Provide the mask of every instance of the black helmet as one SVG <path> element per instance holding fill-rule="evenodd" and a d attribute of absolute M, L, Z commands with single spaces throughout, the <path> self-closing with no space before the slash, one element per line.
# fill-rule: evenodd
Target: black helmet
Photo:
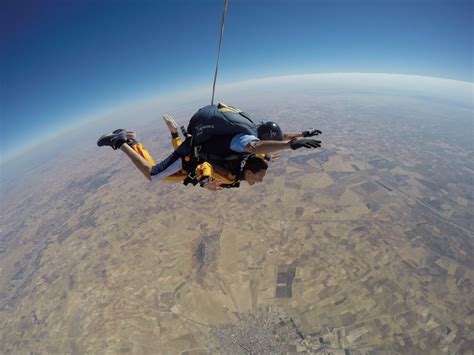
<path fill-rule="evenodd" d="M 280 127 L 275 122 L 270 121 L 266 122 L 265 122 L 258 126 L 257 132 L 259 140 L 269 140 L 282 141 L 283 139 L 283 133 Z"/>

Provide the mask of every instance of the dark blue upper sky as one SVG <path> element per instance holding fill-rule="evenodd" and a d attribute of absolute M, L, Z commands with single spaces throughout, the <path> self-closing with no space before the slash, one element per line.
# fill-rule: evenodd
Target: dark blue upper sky
<path fill-rule="evenodd" d="M 0 85 L 1 116 L 4 147 L 14 147 L 20 138 L 38 137 L 95 112 L 154 94 L 179 91 L 191 87 L 211 85 L 217 47 L 219 27 L 223 1 L 160 0 L 3 0 L 0 5 Z M 325 72 L 369 72 L 413 74 L 449 78 L 467 81 L 473 81 L 472 64 L 473 2 L 456 0 L 371 0 L 311 0 L 229 0 L 229 5 L 219 79 L 221 83 L 267 76 Z"/>

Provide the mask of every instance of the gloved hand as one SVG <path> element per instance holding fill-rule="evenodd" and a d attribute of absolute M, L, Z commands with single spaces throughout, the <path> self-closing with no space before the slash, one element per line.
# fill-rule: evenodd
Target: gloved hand
<path fill-rule="evenodd" d="M 302 138 L 304 139 L 295 140 L 291 141 L 290 144 L 291 149 L 295 150 L 301 148 L 317 148 L 321 147 L 321 140 L 307 139 Z"/>
<path fill-rule="evenodd" d="M 316 129 L 312 129 L 312 128 L 308 130 L 302 132 L 303 137 L 310 137 L 318 135 L 322 133 L 322 131 Z"/>
<path fill-rule="evenodd" d="M 170 132 L 173 133 L 177 134 L 178 132 L 178 126 L 176 122 L 171 115 L 167 114 L 165 114 L 164 113 L 163 118 Z"/>

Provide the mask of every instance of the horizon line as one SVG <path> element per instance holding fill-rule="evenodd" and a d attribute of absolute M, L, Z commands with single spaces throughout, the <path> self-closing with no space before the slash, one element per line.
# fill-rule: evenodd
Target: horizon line
<path fill-rule="evenodd" d="M 45 137 L 33 142 L 28 146 L 23 148 L 19 151 L 13 152 L 0 157 L 0 166 L 4 165 L 30 151 L 38 145 L 45 143 L 54 138 L 61 136 L 70 131 L 76 129 L 81 126 L 100 120 L 109 115 L 115 112 L 142 104 L 150 104 L 157 100 L 162 100 L 167 98 L 174 97 L 178 94 L 185 95 L 195 94 L 196 92 L 207 91 L 208 87 L 199 86 L 188 90 L 175 91 L 169 94 L 157 96 L 152 93 L 144 98 L 127 102 L 121 105 L 99 109 L 94 113 L 84 115 L 82 119 L 78 119 L 69 125 Z M 379 75 L 417 78 L 442 80 L 465 84 L 474 85 L 474 82 L 442 77 L 437 77 L 413 74 L 388 73 L 376 72 L 334 72 L 332 73 L 312 73 L 268 76 L 242 80 L 238 81 L 232 81 L 221 84 L 221 88 L 247 83 L 255 83 L 260 81 L 284 79 L 293 79 L 305 77 L 318 76 L 347 75 Z"/>

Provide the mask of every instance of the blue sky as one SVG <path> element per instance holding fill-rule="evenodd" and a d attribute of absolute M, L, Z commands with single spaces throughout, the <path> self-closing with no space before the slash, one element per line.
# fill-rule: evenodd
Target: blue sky
<path fill-rule="evenodd" d="M 1 127 L 4 145 L 3 159 L 12 154 L 15 149 L 103 110 L 148 96 L 185 90 L 191 87 L 210 86 L 212 81 L 223 1 L 197 0 L 160 1 L 156 0 L 3 0 L 0 5 L 0 75 Z M 375 1 L 339 0 L 274 0 L 270 1 L 248 0 L 229 0 L 229 4 L 219 78 L 221 83 L 276 75 L 341 72 L 368 72 L 413 74 L 473 81 L 472 53 L 473 47 L 473 2 L 454 0 L 379 0 Z"/>

